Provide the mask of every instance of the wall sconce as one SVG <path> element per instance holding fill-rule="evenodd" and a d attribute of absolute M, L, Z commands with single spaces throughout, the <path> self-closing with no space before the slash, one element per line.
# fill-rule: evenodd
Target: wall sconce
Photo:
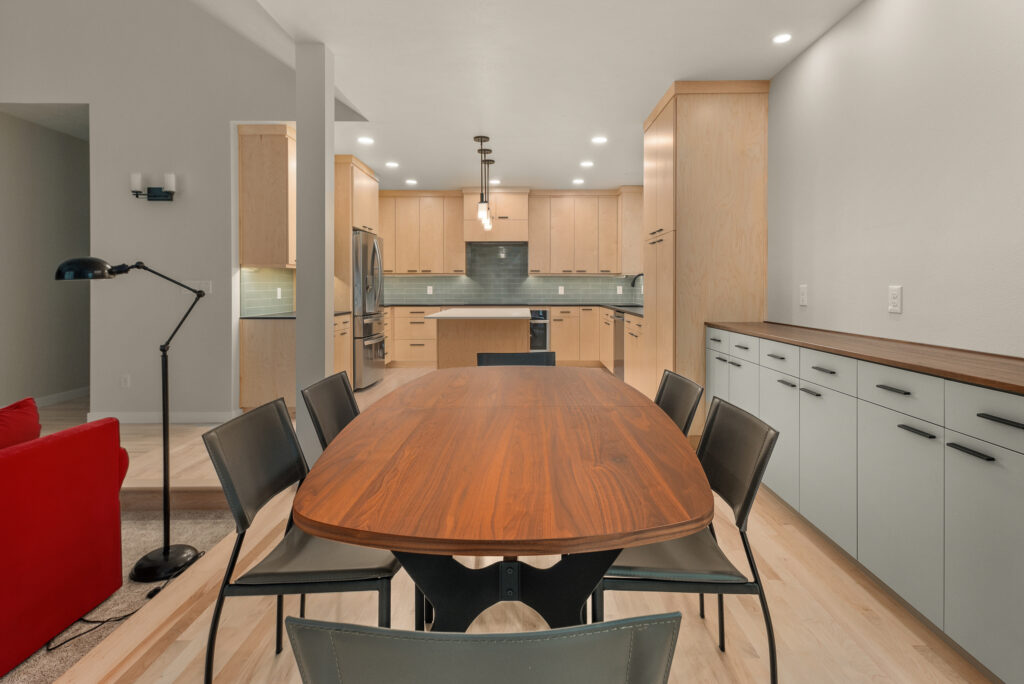
<path fill-rule="evenodd" d="M 137 198 L 145 198 L 149 201 L 173 201 L 176 188 L 176 175 L 173 173 L 164 173 L 164 187 L 147 187 L 143 191 L 143 183 L 142 174 L 137 172 L 133 172 L 130 177 L 131 185 L 131 194 Z"/>

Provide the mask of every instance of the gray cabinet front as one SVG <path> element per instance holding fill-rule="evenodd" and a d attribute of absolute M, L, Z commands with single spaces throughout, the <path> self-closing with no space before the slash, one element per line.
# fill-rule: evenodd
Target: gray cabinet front
<path fill-rule="evenodd" d="M 704 397 L 709 407 L 713 397 L 717 396 L 724 400 L 729 401 L 729 358 L 727 354 L 711 349 L 706 349 L 706 384 Z"/>
<path fill-rule="evenodd" d="M 759 366 L 755 363 L 732 356 L 728 359 L 729 375 L 729 382 L 728 399 L 731 403 L 756 416 L 759 412 Z"/>
<path fill-rule="evenodd" d="M 760 418 L 779 432 L 779 436 L 763 477 L 763 482 L 791 506 L 799 510 L 800 468 L 799 448 L 800 402 L 797 378 L 761 366 L 759 394 Z"/>

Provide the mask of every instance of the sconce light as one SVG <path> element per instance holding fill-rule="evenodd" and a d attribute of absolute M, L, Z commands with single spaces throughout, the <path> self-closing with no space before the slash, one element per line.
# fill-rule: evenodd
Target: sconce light
<path fill-rule="evenodd" d="M 142 174 L 138 172 L 133 172 L 130 177 L 131 185 L 131 194 L 137 198 L 145 198 L 149 201 L 172 201 L 176 190 L 176 175 L 173 173 L 164 173 L 164 187 L 147 187 L 143 190 L 143 181 Z"/>

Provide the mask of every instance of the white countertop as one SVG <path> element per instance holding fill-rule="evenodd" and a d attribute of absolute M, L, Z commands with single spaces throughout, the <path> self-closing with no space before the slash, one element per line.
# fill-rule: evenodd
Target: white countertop
<path fill-rule="evenodd" d="M 444 310 L 438 313 L 430 314 L 424 317 L 430 319 L 454 319 L 458 320 L 477 319 L 520 319 L 529 320 L 531 316 L 529 308 L 501 308 L 497 307 L 483 308 L 461 307 Z"/>

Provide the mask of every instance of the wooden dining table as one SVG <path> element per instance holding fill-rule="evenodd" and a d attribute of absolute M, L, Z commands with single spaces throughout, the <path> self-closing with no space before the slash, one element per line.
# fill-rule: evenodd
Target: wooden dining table
<path fill-rule="evenodd" d="M 349 543 L 392 550 L 434 609 L 433 631 L 465 631 L 478 614 L 498 601 L 520 601 L 535 609 L 552 628 L 584 623 L 586 601 L 623 547 L 680 538 L 705 528 L 713 518 L 713 497 L 695 451 L 675 423 L 647 397 L 598 367 L 457 367 L 432 372 L 392 392 L 355 418 L 326 449 L 299 488 L 293 504 L 294 523 L 310 534 Z M 504 559 L 480 569 L 467 568 L 452 556 L 498 556 Z M 544 569 L 527 563 L 522 556 L 561 555 L 553 566 Z"/>

